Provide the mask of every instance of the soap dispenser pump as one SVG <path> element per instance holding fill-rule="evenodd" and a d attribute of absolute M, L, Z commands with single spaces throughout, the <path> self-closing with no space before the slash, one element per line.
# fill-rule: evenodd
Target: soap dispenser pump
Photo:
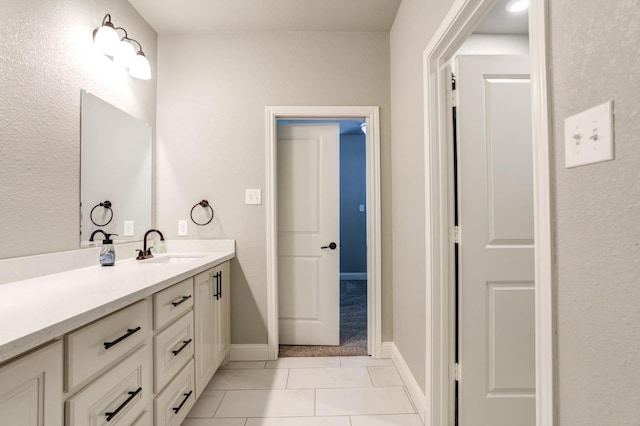
<path fill-rule="evenodd" d="M 104 238 L 99 257 L 99 261 L 102 266 L 113 266 L 115 263 L 115 256 L 116 258 L 115 250 L 111 236 L 114 235 L 119 235 L 117 234 L 110 234 L 105 232 L 101 230 L 95 230 L 91 235 L 89 241 L 93 241 L 93 239 L 96 233 L 102 233 L 104 236 Z"/>

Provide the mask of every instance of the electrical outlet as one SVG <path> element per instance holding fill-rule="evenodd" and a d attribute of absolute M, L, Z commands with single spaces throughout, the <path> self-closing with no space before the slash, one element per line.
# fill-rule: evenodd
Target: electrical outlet
<path fill-rule="evenodd" d="M 179 220 L 178 223 L 178 236 L 188 236 L 188 221 L 186 220 Z"/>
<path fill-rule="evenodd" d="M 123 223 L 123 235 L 126 236 L 134 236 L 134 221 L 130 220 L 125 220 Z"/>
<path fill-rule="evenodd" d="M 570 168 L 614 159 L 613 101 L 609 101 L 565 119 L 565 167 Z"/>
<path fill-rule="evenodd" d="M 246 189 L 245 196 L 245 204 L 260 205 L 261 203 L 261 189 Z"/>

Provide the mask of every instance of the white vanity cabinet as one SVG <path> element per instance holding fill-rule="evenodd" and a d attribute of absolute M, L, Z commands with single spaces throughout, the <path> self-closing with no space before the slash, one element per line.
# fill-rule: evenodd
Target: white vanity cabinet
<path fill-rule="evenodd" d="M 195 276 L 194 280 L 195 294 L 194 308 L 196 337 L 195 344 L 195 370 L 196 398 L 200 396 L 218 368 L 228 358 L 230 347 L 230 269 L 229 262 L 225 262 L 209 270 Z"/>
<path fill-rule="evenodd" d="M 63 419 L 62 384 L 63 375 L 62 364 L 63 350 L 61 341 L 57 341 L 0 367 L 0 424 L 15 426 L 62 426 Z"/>
<path fill-rule="evenodd" d="M 122 262 L 102 275 L 89 267 L 34 279 L 21 288 L 8 283 L 0 286 L 0 301 L 14 299 L 14 292 L 34 294 L 24 304 L 0 310 L 0 319 L 8 323 L 30 318 L 25 312 L 29 312 L 42 326 L 35 331 L 24 330 L 23 334 L 0 333 L 0 396 L 0 426 L 143 426 L 180 426 L 220 364 L 228 358 L 230 347 L 230 292 L 229 259 L 233 258 L 233 246 L 226 245 L 223 252 L 194 257 L 193 266 L 174 265 L 164 270 L 157 265 Z M 59 309 L 49 314 L 50 288 L 56 288 L 55 297 L 64 300 L 75 298 L 83 303 L 69 303 L 61 318 Z M 87 282 L 83 287 L 74 284 Z"/>

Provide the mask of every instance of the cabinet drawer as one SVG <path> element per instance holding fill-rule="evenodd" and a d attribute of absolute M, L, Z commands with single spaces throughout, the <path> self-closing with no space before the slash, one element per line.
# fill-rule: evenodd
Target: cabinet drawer
<path fill-rule="evenodd" d="M 189 278 L 162 291 L 154 294 L 154 326 L 156 331 L 159 330 L 167 324 L 187 311 L 193 306 L 193 279 Z"/>
<path fill-rule="evenodd" d="M 181 371 L 178 374 L 156 398 L 154 404 L 155 425 L 159 426 L 180 426 L 182 422 L 195 403 L 195 395 L 194 364 L 192 359 L 185 368 Z"/>
<path fill-rule="evenodd" d="M 154 338 L 155 370 L 155 391 L 158 392 L 173 378 L 192 357 L 194 353 L 194 334 L 193 311 L 190 311 L 161 332 Z"/>
<path fill-rule="evenodd" d="M 151 411 L 147 410 L 131 425 L 134 426 L 153 426 L 153 419 Z"/>
<path fill-rule="evenodd" d="M 149 298 L 123 309 L 65 336 L 65 360 L 66 374 L 65 389 L 69 392 L 112 364 L 116 362 L 148 338 L 152 334 L 151 323 L 151 302 Z"/>
<path fill-rule="evenodd" d="M 97 379 L 79 393 L 68 400 L 66 404 L 66 426 L 94 426 L 113 425 L 127 426 L 133 423 L 149 405 L 153 397 L 151 364 L 152 360 L 151 345 L 144 345 L 105 374 Z"/>

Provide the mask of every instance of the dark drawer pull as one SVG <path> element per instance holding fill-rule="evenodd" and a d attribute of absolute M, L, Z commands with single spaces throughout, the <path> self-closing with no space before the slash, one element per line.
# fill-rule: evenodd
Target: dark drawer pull
<path fill-rule="evenodd" d="M 176 307 L 183 303 L 187 300 L 191 298 L 193 296 L 189 295 L 186 295 L 188 296 L 182 296 L 182 298 L 177 302 L 173 302 L 171 303 L 173 307 Z"/>
<path fill-rule="evenodd" d="M 104 345 L 105 349 L 108 349 L 117 344 L 123 340 L 129 337 L 135 333 L 141 330 L 141 326 L 139 326 L 133 329 L 127 329 L 127 333 L 124 335 L 111 342 L 105 342 Z"/>
<path fill-rule="evenodd" d="M 183 394 L 185 398 L 183 400 L 178 407 L 174 407 L 173 410 L 175 414 L 179 414 L 177 413 L 182 409 L 183 405 L 187 402 L 188 398 L 190 397 L 193 392 L 194 391 L 190 391 L 187 393 Z"/>
<path fill-rule="evenodd" d="M 175 350 L 172 351 L 173 355 L 176 356 L 184 349 L 187 347 L 192 340 L 193 339 L 190 339 L 186 341 L 183 341 L 183 344 L 179 349 Z"/>
<path fill-rule="evenodd" d="M 129 403 L 142 391 L 142 387 L 140 387 L 135 391 L 131 392 L 133 391 L 128 392 L 129 396 L 115 411 L 105 413 L 106 419 L 106 421 L 110 421 Z"/>

